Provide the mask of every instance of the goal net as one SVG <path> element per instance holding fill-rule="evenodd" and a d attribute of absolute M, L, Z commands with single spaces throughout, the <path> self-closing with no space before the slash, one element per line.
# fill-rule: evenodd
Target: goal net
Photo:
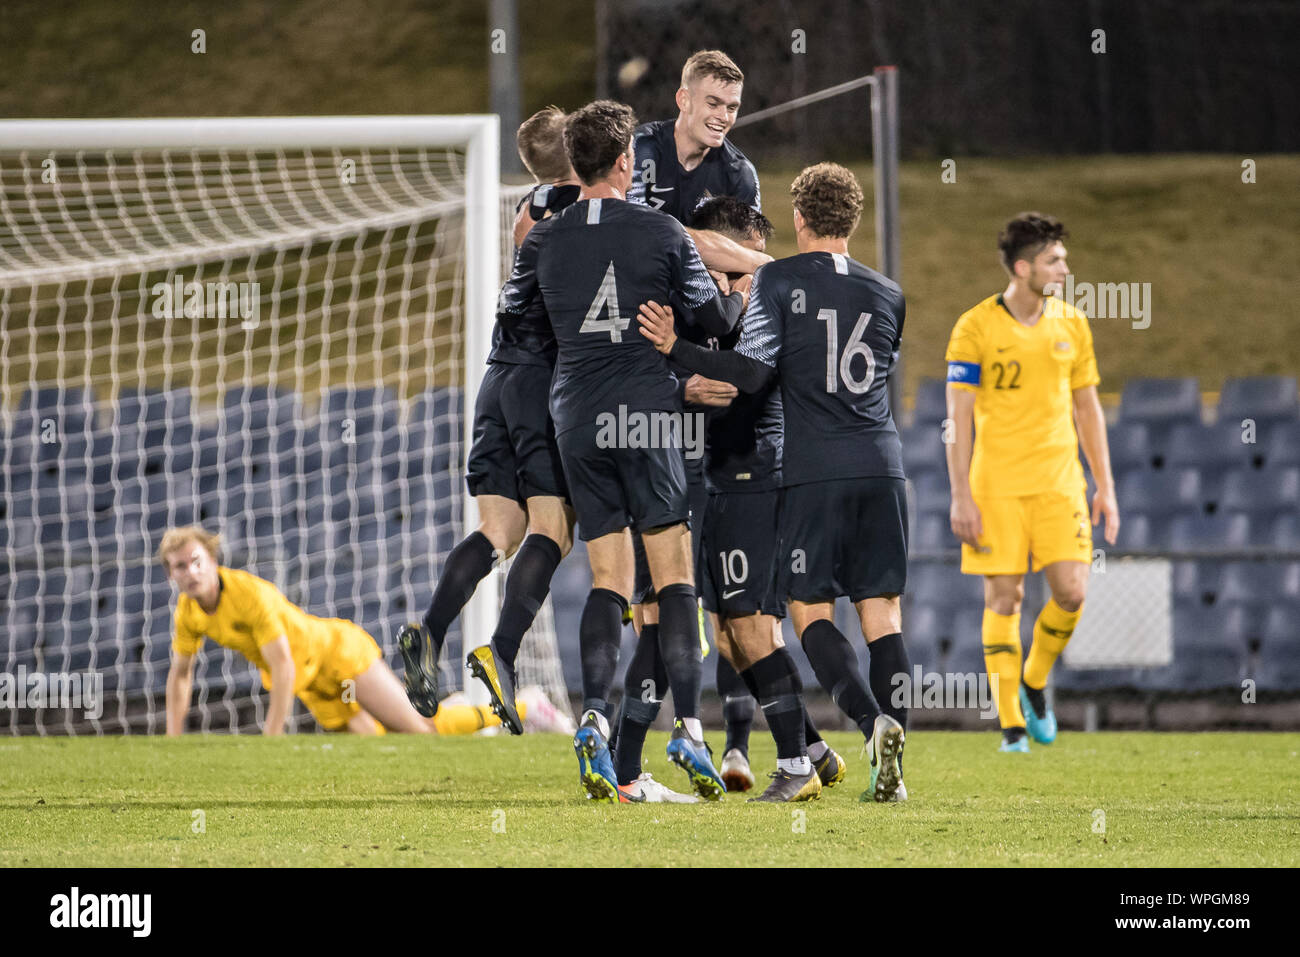
<path fill-rule="evenodd" d="M 162 732 L 175 597 L 153 554 L 166 527 L 195 523 L 223 535 L 222 563 L 265 577 L 312 615 L 354 619 L 375 638 L 400 674 L 395 629 L 422 616 L 446 554 L 478 519 L 462 478 L 474 400 L 488 349 L 497 290 L 510 263 L 510 221 L 519 191 L 499 187 L 496 117 L 411 117 L 115 121 L 15 121 L 0 123 L 0 385 L 5 409 L 0 467 L 0 675 L 1 719 L 12 733 Z M 197 727 L 210 731 L 252 730 L 264 717 L 258 674 L 242 657 L 206 641 L 196 666 Z M 499 599 L 499 572 L 486 580 L 447 643 L 442 662 L 442 693 L 464 688 L 463 650 L 489 638 Z M 548 606 L 523 644 L 519 682 L 539 684 L 566 713 L 568 705 Z M 296 703 L 292 728 L 309 730 L 315 721 Z"/>

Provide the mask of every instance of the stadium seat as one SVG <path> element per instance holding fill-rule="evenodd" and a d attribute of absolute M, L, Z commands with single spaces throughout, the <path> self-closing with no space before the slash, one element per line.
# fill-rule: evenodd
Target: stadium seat
<path fill-rule="evenodd" d="M 1240 602 L 1263 605 L 1276 603 L 1300 605 L 1300 561 L 1241 561 L 1225 563 L 1223 567 L 1223 580 L 1218 599 L 1223 602 Z"/>
<path fill-rule="evenodd" d="M 322 439 L 334 442 L 339 441 L 345 430 L 344 423 L 349 419 L 353 423 L 350 433 L 355 436 L 372 435 L 395 428 L 399 417 L 399 409 L 394 392 L 384 387 L 345 387 L 327 391 L 322 398 L 320 415 L 323 431 Z"/>
<path fill-rule="evenodd" d="M 1273 516 L 1285 511 L 1293 514 L 1300 510 L 1300 467 L 1261 470 L 1239 470 L 1228 474 L 1225 478 L 1222 505 L 1225 510 L 1256 513 Z"/>
<path fill-rule="evenodd" d="M 946 460 L 942 429 L 939 424 L 921 424 L 908 429 L 901 437 L 905 475 L 915 481 L 921 474 L 933 472 L 943 476 L 946 486 L 947 482 Z"/>
<path fill-rule="evenodd" d="M 1257 459 L 1262 465 L 1261 445 L 1257 442 L 1253 444 L 1243 441 L 1243 430 L 1234 423 L 1219 422 L 1213 425 L 1185 424 L 1177 426 L 1171 431 L 1165 450 L 1166 465 L 1171 468 L 1195 468 L 1205 472 L 1220 473 L 1242 468 L 1257 467 Z"/>
<path fill-rule="evenodd" d="M 406 474 L 434 474 L 448 471 L 454 457 L 463 457 L 461 424 L 463 408 L 462 392 L 459 388 L 444 387 L 427 390 L 419 395 L 412 404 L 408 418 L 408 458 L 405 464 Z"/>
<path fill-rule="evenodd" d="M 946 401 L 946 384 L 944 380 L 927 378 L 918 381 L 913 428 L 933 427 L 936 431 L 947 416 Z"/>
<path fill-rule="evenodd" d="M 1268 431 L 1260 446 L 1264 464 L 1271 468 L 1277 466 L 1300 466 L 1300 422 L 1280 422 L 1274 424 Z"/>
<path fill-rule="evenodd" d="M 1199 424 L 1201 420 L 1201 404 L 1199 387 L 1196 378 L 1147 379 L 1140 378 L 1128 380 L 1121 395 L 1120 422 L 1143 422 L 1156 426 L 1171 426 L 1181 423 Z"/>
<path fill-rule="evenodd" d="M 1268 543 L 1279 549 L 1292 550 L 1300 549 L 1300 516 L 1293 514 L 1285 514 L 1278 517 L 1273 521 L 1269 534 Z"/>
<path fill-rule="evenodd" d="M 946 474 L 938 472 L 925 472 L 913 478 L 913 485 L 917 514 L 939 514 L 947 518 L 950 510 L 951 498 L 949 483 Z"/>
<path fill-rule="evenodd" d="M 1218 404 L 1218 417 L 1220 421 L 1240 426 L 1242 420 L 1251 419 L 1260 424 L 1271 421 L 1300 419 L 1300 394 L 1297 390 L 1297 378 L 1286 376 L 1262 376 L 1258 377 L 1230 378 L 1224 382 Z"/>
<path fill-rule="evenodd" d="M 948 515 L 933 513 L 919 516 L 915 533 L 909 542 L 910 550 L 928 553 L 942 552 L 957 553 L 960 547 L 960 542 L 952 533 Z"/>
<path fill-rule="evenodd" d="M 84 434 L 94 431 L 96 423 L 96 400 L 93 388 L 53 386 L 26 391 L 19 400 L 18 413 L 26 413 L 38 422 L 43 419 L 52 418 L 59 422 L 61 431 Z"/>
<path fill-rule="evenodd" d="M 1293 608 L 1274 607 L 1267 614 L 1258 662 L 1259 668 L 1258 679 L 1260 688 L 1268 690 L 1300 691 L 1300 622 Z"/>
<path fill-rule="evenodd" d="M 906 642 L 909 656 L 913 664 L 920 664 L 924 671 L 938 671 L 941 663 L 940 633 L 948 630 L 943 623 L 951 618 L 943 611 L 921 602 L 904 612 Z"/>
<path fill-rule="evenodd" d="M 1109 427 L 1108 433 L 1108 443 L 1111 456 L 1112 469 L 1115 475 L 1134 469 L 1153 469 L 1153 454 L 1148 426 L 1142 422 L 1120 423 Z"/>
<path fill-rule="evenodd" d="M 1190 516 L 1181 516 L 1174 519 L 1169 527 L 1169 546 L 1176 550 L 1205 550 L 1242 548 L 1253 544 L 1251 518 L 1243 513 Z"/>
<path fill-rule="evenodd" d="M 909 570 L 906 594 L 919 604 L 929 607 L 959 609 L 972 607 L 981 608 L 983 604 L 983 582 L 980 576 L 962 574 L 957 562 L 945 563 L 927 561 L 912 563 Z"/>
<path fill-rule="evenodd" d="M 1175 470 L 1150 471 L 1140 470 L 1125 473 L 1117 480 L 1117 496 L 1122 508 L 1131 514 L 1143 514 L 1155 518 L 1168 519 L 1176 515 L 1197 515 L 1203 512 L 1200 475 L 1196 470 L 1184 468 Z"/>

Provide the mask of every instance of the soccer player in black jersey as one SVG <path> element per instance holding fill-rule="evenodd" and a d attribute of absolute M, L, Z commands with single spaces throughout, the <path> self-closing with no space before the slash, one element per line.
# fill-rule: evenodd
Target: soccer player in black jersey
<path fill-rule="evenodd" d="M 571 115 L 565 126 L 565 149 L 584 187 L 577 203 L 533 227 L 520 250 L 503 296 L 526 298 L 539 291 L 559 348 L 549 401 L 560 452 L 582 539 L 587 542 L 593 582 L 580 625 L 584 696 L 582 721 L 574 740 L 583 784 L 594 799 L 613 801 L 621 799 L 608 748 L 608 694 L 617 662 L 622 621 L 632 586 L 633 561 L 629 528 L 641 533 L 660 606 L 660 652 L 678 716 L 667 756 L 687 771 L 698 794 L 717 800 L 725 790 L 705 746 L 698 717 L 700 671 L 692 563 L 686 526 L 687 510 L 678 386 L 663 357 L 632 328 L 634 304 L 657 297 L 672 301 L 685 322 L 721 336 L 733 329 L 746 302 L 742 292 L 722 298 L 683 227 L 674 219 L 624 199 L 632 178 L 634 114 L 626 105 L 598 100 Z"/>
<path fill-rule="evenodd" d="M 506 287 L 498 308 L 510 317 L 510 323 L 498 321 L 493 332 L 493 348 L 476 403 L 474 439 L 467 464 L 467 486 L 479 505 L 480 526 L 451 550 L 422 623 L 405 625 L 398 634 L 408 696 L 419 712 L 429 718 L 438 710 L 437 661 L 448 629 L 495 563 L 514 554 L 516 559 L 507 578 L 499 622 L 489 644 L 468 653 L 468 666 L 488 687 L 493 708 L 511 734 L 524 733 L 515 704 L 514 662 L 524 635 L 546 597 L 554 571 L 572 545 L 573 517 L 552 424 L 546 407 L 557 348 L 539 295 L 510 296 Z M 522 199 L 516 212 L 516 238 L 521 238 L 538 221 L 575 201 L 579 190 L 563 144 L 564 113 L 553 105 L 531 116 L 517 131 L 520 158 L 540 183 Z"/>
<path fill-rule="evenodd" d="M 634 180 L 627 199 L 667 212 L 687 227 L 707 268 L 721 272 L 751 273 L 771 257 L 713 231 L 696 227 L 692 218 L 700 203 L 710 196 L 732 196 L 761 212 L 760 186 L 754 166 L 726 137 L 738 116 L 744 76 L 732 59 L 719 50 L 696 51 L 685 63 L 676 97 L 678 118 L 643 124 L 636 130 Z"/>
<path fill-rule="evenodd" d="M 805 169 L 791 186 L 798 255 L 763 266 L 756 273 L 740 342 L 732 351 L 710 351 L 676 337 L 671 309 L 652 301 L 642 305 L 642 333 L 675 362 L 704 376 L 732 382 L 744 393 L 758 393 L 777 381 L 784 411 L 778 590 L 788 598 L 793 623 L 820 683 L 867 736 L 872 778 L 862 800 L 905 800 L 900 761 L 908 712 L 892 701 L 893 677 L 911 670 L 901 631 L 900 597 L 906 581 L 907 515 L 900 442 L 889 406 L 887 387 L 901 339 L 906 304 L 897 284 L 849 257 L 847 242 L 857 224 L 864 198 L 851 171 L 827 162 Z M 868 683 L 863 683 L 852 646 L 833 623 L 834 600 L 844 594 L 855 604 L 871 656 Z"/>

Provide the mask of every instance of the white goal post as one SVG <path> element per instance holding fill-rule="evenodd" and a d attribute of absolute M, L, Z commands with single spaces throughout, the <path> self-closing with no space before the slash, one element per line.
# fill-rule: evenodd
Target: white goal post
<path fill-rule="evenodd" d="M 437 338 L 444 388 L 449 376 L 459 390 L 459 435 L 452 437 L 454 481 L 462 486 L 463 453 L 470 447 L 474 403 L 485 370 L 503 268 L 509 265 L 509 221 L 502 202 L 518 192 L 499 185 L 500 124 L 497 116 L 254 117 L 200 119 L 0 120 L 0 397 L 9 411 L 5 418 L 4 559 L 8 559 L 9 593 L 0 620 L 17 661 L 29 644 L 38 661 L 86 661 L 78 637 L 89 633 L 91 645 L 108 645 L 104 631 L 80 629 L 80 598 L 72 581 L 82 564 L 117 562 L 119 574 L 108 605 L 138 610 L 125 596 L 137 565 L 148 566 L 133 537 L 96 537 L 95 476 L 111 475 L 110 502 L 127 500 L 144 487 L 138 530 L 156 546 L 148 489 L 163 481 L 143 467 L 123 481 L 117 473 L 124 452 L 114 443 L 107 463 L 96 440 L 120 442 L 117 395 L 190 384 L 242 369 L 232 380 L 246 390 L 289 388 L 296 410 L 314 387 L 325 423 L 330 392 L 384 391 L 386 367 L 401 367 L 404 385 L 428 387 L 434 378 L 411 365 L 430 358 L 435 339 L 455 315 L 464 320 L 451 338 Z M 234 287 L 233 278 L 265 279 L 259 312 L 232 327 L 218 290 L 220 321 L 178 302 L 156 341 L 143 329 L 158 303 L 147 304 L 146 288 L 178 291 L 214 272 L 219 283 Z M 281 476 L 288 484 L 258 518 L 278 531 L 289 527 L 288 510 L 316 515 L 319 481 L 335 448 L 297 434 L 283 453 L 298 464 Z M 367 564 L 377 554 L 392 566 L 430 539 L 402 531 L 403 548 L 351 543 L 349 577 L 358 609 L 388 580 Z M 500 573 L 487 578 L 461 616 L 462 652 L 489 640 L 498 613 Z M 355 534 L 364 504 L 393 492 L 381 483 L 399 471 L 389 445 L 373 448 L 374 485 L 344 490 L 351 509 L 338 520 Z M 178 455 L 248 457 L 249 426 L 241 437 L 213 425 L 215 453 L 197 425 Z M 55 452 L 29 432 L 41 423 L 38 397 L 41 387 L 55 389 L 60 444 Z M 88 415 L 79 442 L 62 442 L 64 402 L 90 394 L 99 406 Z M 282 555 L 289 546 L 248 535 L 234 538 L 243 555 Z M 457 498 L 462 535 L 479 522 L 474 499 L 456 486 L 442 493 Z M 47 583 L 65 582 L 56 620 L 40 609 Z M 400 395 L 400 454 L 419 451 L 406 431 L 410 396 Z M 301 592 L 290 596 L 316 615 L 331 612 L 308 604 L 313 572 L 300 571 Z M 226 519 L 241 490 L 224 486 L 212 493 Z M 292 341 L 279 341 L 270 327 L 285 316 L 293 327 Z M 33 596 L 22 591 L 19 571 L 39 568 Z M 427 602 L 430 581 L 406 582 L 407 593 Z M 316 530 L 303 525 L 292 540 L 317 547 Z M 412 251 L 446 253 L 435 265 L 413 261 Z M 317 553 L 327 576 L 334 573 L 334 555 L 324 546 Z M 42 513 L 42 497 L 58 498 L 59 515 Z M 117 658 L 124 687 L 136 661 Z M 385 317 L 400 316 L 403 328 L 394 340 Z M 407 520 L 413 506 L 404 486 L 398 499 Z M 432 318 L 406 322 L 420 302 Z M 24 598 L 36 598 L 35 613 L 19 607 Z M 92 667 L 102 662 L 97 646 L 88 657 Z M 10 480 L 30 465 L 32 479 Z M 193 516 L 201 516 L 196 478 Z M 472 696 L 478 682 L 459 680 Z M 140 652 L 147 677 L 149 648 Z"/>

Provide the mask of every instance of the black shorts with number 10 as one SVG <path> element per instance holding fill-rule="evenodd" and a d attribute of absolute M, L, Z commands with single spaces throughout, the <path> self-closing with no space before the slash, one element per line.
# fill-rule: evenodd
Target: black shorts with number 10
<path fill-rule="evenodd" d="M 522 503 L 532 496 L 555 496 L 569 501 L 569 494 L 548 405 L 552 370 L 545 366 L 495 362 L 490 364 L 482 382 L 476 403 L 473 442 L 467 464 L 467 484 L 471 495 L 498 495 Z"/>
<path fill-rule="evenodd" d="M 776 566 L 780 491 L 773 491 L 709 493 L 703 518 L 697 574 L 698 590 L 705 609 L 727 618 L 744 617 L 757 613 L 783 618 L 786 606 L 776 587 Z"/>

